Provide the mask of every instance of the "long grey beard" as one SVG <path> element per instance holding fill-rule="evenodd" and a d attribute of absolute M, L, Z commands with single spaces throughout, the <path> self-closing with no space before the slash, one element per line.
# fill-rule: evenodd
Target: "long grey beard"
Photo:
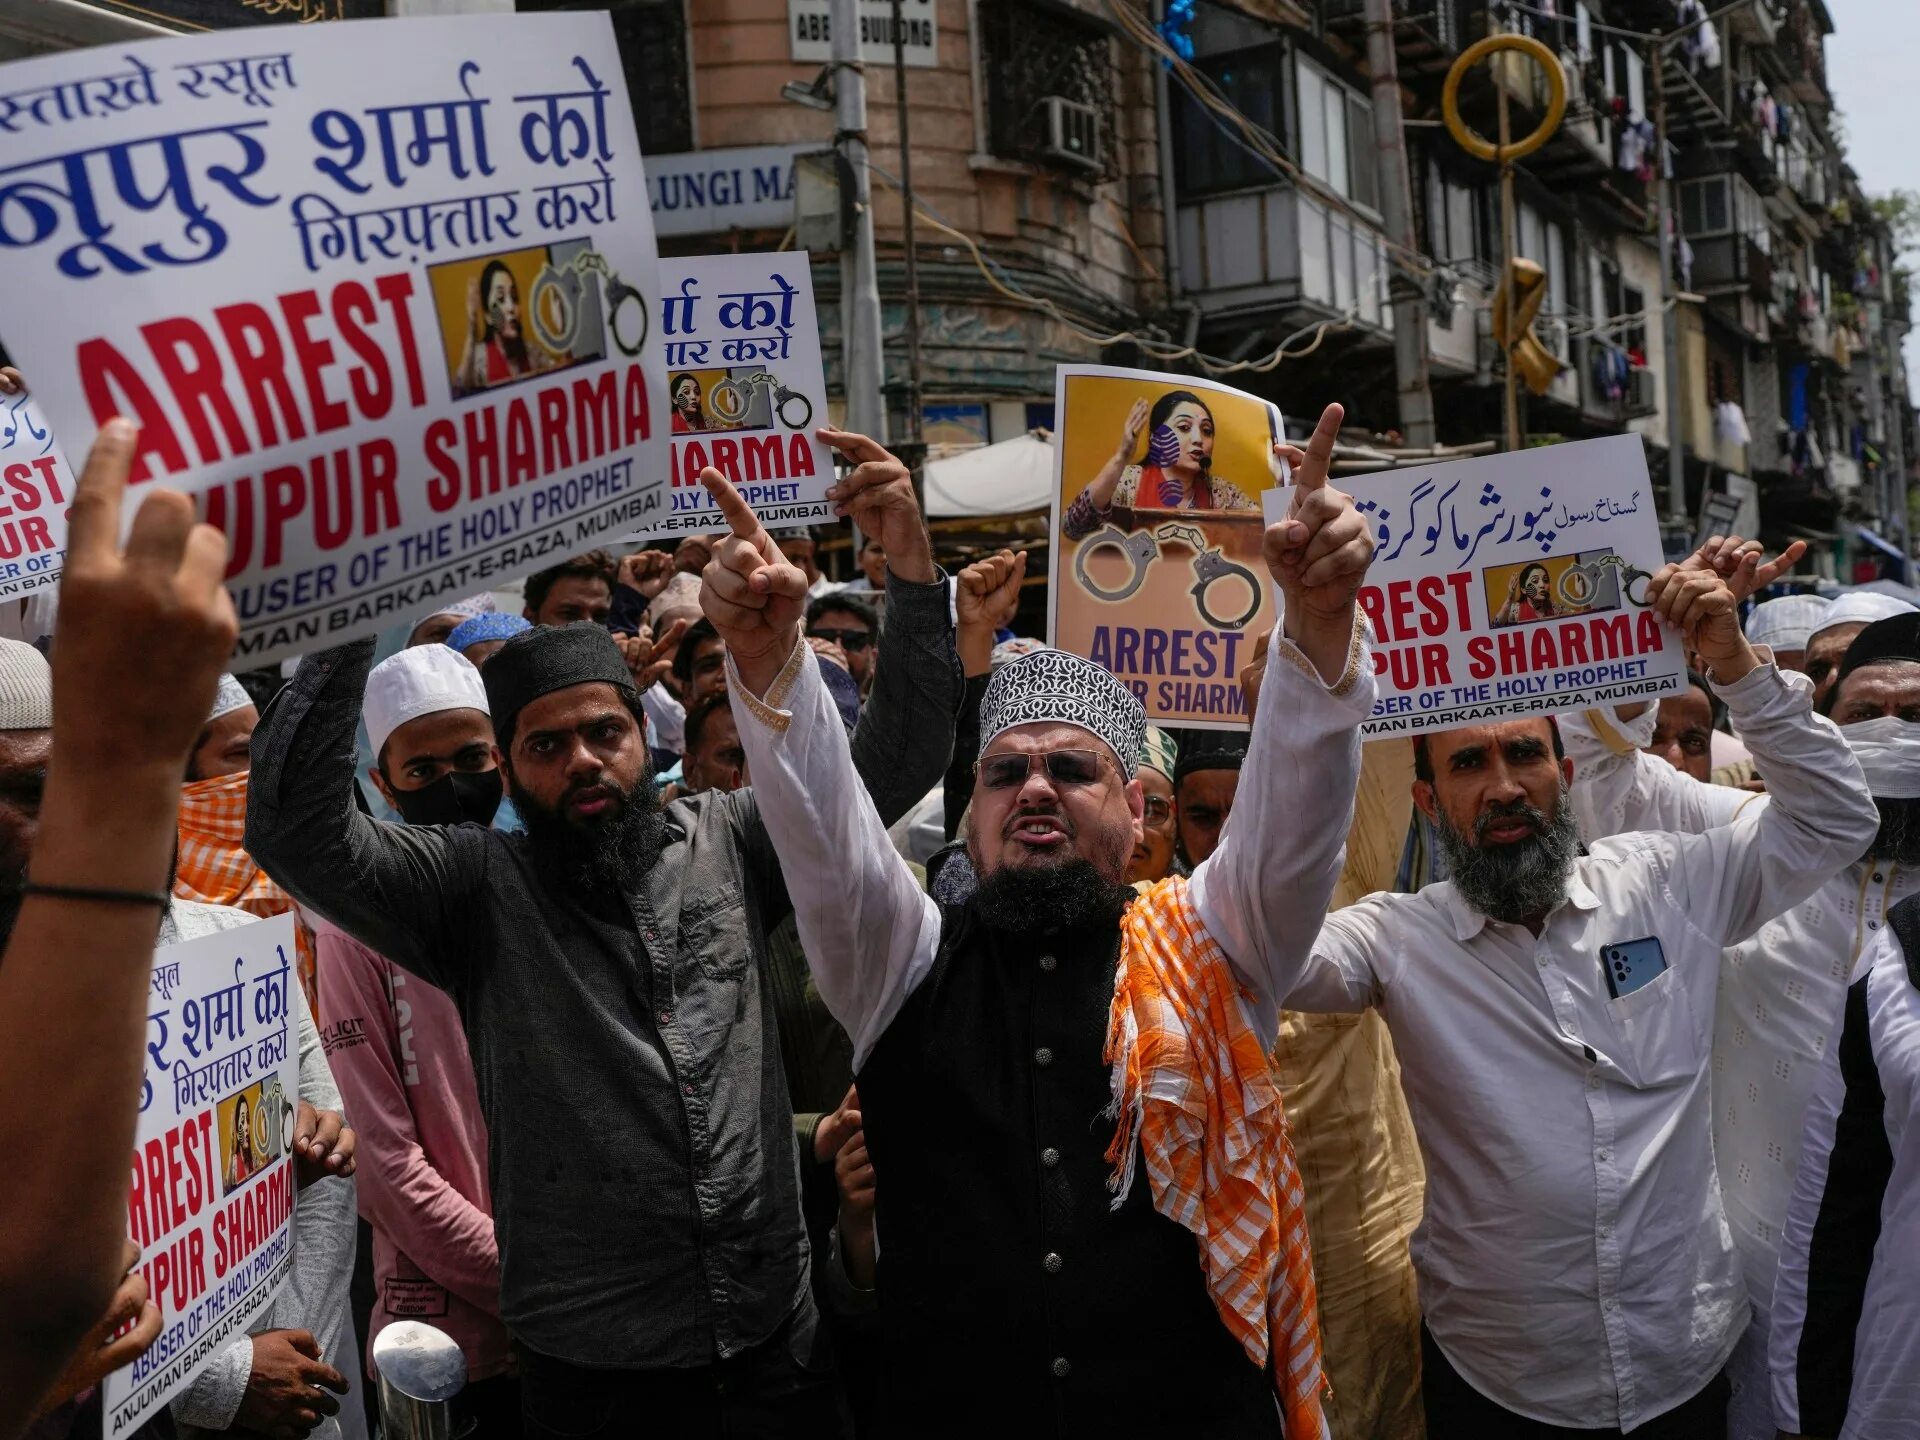
<path fill-rule="evenodd" d="M 1579 847 L 1577 825 L 1563 786 L 1550 817 L 1521 800 L 1491 809 L 1476 818 L 1471 841 L 1442 813 L 1435 818 L 1436 842 L 1453 885 L 1472 908 L 1495 920 L 1514 924 L 1552 910 L 1565 899 L 1568 881 Z M 1484 836 L 1494 820 L 1523 815 L 1534 824 L 1537 833 L 1523 841 L 1505 844 L 1488 844 Z"/>

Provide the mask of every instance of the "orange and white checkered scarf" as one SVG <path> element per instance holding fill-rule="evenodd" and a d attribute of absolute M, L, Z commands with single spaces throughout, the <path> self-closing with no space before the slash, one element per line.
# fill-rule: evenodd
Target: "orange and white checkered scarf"
<path fill-rule="evenodd" d="M 1253 1363 L 1272 1368 L 1287 1440 L 1327 1440 L 1317 1303 L 1301 1179 L 1289 1139 L 1281 1096 L 1227 960 L 1191 903 L 1184 877 L 1156 884 L 1130 907 L 1122 923 L 1123 939 L 1105 1053 L 1113 1072 L 1115 1136 L 1105 1157 L 1113 1166 L 1116 1209 L 1132 1184 L 1135 1153 L 1144 1156 L 1155 1209 L 1195 1234 L 1215 1309 Z"/>
<path fill-rule="evenodd" d="M 294 902 L 254 861 L 244 848 L 249 773 L 242 772 L 183 784 L 178 828 L 179 848 L 174 895 L 201 903 L 237 907 L 264 918 L 296 910 Z M 319 1013 L 315 999 L 313 935 L 296 911 L 297 969 L 314 1015 Z"/>

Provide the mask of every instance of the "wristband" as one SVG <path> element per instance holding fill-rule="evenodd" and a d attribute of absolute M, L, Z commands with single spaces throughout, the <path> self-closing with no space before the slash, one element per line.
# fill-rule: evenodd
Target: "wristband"
<path fill-rule="evenodd" d="M 165 891 L 45 884 L 29 880 L 21 888 L 22 895 L 74 901 L 122 904 L 151 905 L 164 910 L 170 905 L 171 896 Z"/>

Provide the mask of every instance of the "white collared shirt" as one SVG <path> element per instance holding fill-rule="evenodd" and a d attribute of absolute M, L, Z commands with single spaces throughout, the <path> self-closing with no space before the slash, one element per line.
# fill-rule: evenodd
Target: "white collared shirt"
<path fill-rule="evenodd" d="M 1287 997 L 1288 1008 L 1313 1011 L 1379 1006 L 1390 1026 L 1427 1168 L 1426 1216 L 1411 1245 L 1427 1324 L 1447 1358 L 1476 1389 L 1506 1409 L 1550 1425 L 1631 1429 L 1693 1397 L 1725 1363 L 1747 1320 L 1747 1303 L 1718 1188 L 1712 1146 L 1708 1065 L 1722 949 L 1809 896 L 1870 843 L 1878 817 L 1851 753 L 1830 723 L 1812 716 L 1807 683 L 1767 665 L 1722 691 L 1774 796 L 1728 825 L 1699 835 L 1639 833 L 1601 841 L 1575 864 L 1566 901 L 1548 916 L 1540 935 L 1480 916 L 1445 882 L 1410 896 L 1373 895 L 1328 917 L 1303 980 Z M 1603 967 L 1609 946 L 1656 940 L 1668 968 L 1621 999 L 1611 998 Z"/>

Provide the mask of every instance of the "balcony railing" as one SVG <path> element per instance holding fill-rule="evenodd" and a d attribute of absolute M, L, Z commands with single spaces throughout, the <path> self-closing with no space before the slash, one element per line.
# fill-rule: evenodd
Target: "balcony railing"
<path fill-rule="evenodd" d="M 1177 222 L 1184 273 L 1190 275 L 1188 289 L 1206 313 L 1218 314 L 1292 308 L 1353 315 L 1360 325 L 1382 331 L 1391 323 L 1387 302 L 1388 261 L 1384 235 L 1371 225 L 1289 184 L 1210 198 L 1179 206 Z"/>

